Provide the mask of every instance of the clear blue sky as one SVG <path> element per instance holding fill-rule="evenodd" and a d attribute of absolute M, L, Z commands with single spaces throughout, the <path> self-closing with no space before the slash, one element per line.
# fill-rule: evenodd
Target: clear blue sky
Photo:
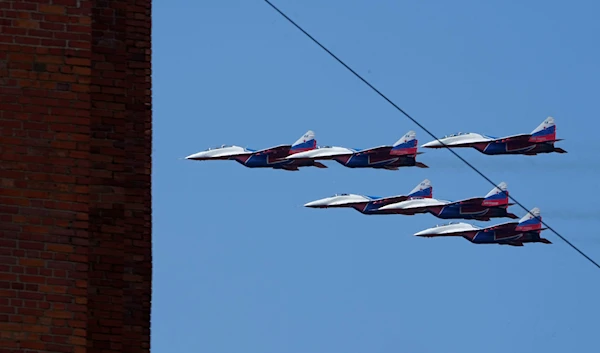
<path fill-rule="evenodd" d="M 301 207 L 305 202 L 343 192 L 383 196 L 406 193 L 425 177 L 433 182 L 435 197 L 452 200 L 486 194 L 492 187 L 445 149 L 429 151 L 419 157 L 431 169 L 405 168 L 398 171 L 353 170 L 328 162 L 329 169 L 305 168 L 298 172 L 248 169 L 232 161 L 196 162 L 178 159 L 211 146 L 232 143 L 256 149 L 294 141 L 308 129 L 315 130 L 319 144 L 362 148 L 393 143 L 407 131 L 414 128 L 421 144 L 432 139 L 326 54 L 263 1 L 155 0 L 153 9 L 154 163 L 154 281 L 152 323 L 152 352 L 295 353 L 432 352 L 448 353 L 599 352 L 600 271 L 548 230 L 543 233 L 554 245 L 530 244 L 522 248 L 472 244 L 463 239 L 422 239 L 411 234 L 442 222 L 432 216 L 364 216 L 352 210 L 316 210 Z M 496 182 L 506 181 L 512 195 L 529 208 L 539 206 L 545 221 L 600 262 L 598 158 L 600 51 L 599 1 L 421 1 L 363 0 L 359 1 L 273 0 L 279 7 L 397 103 L 437 134 L 472 131 L 498 136 L 530 132 L 548 116 L 555 116 L 560 145 L 570 153 L 536 156 L 484 156 L 473 150 L 458 151 Z M 472 222 L 482 226 L 509 220 L 501 219 L 490 222 Z M 519 217 L 525 214 L 518 206 L 510 207 Z"/>

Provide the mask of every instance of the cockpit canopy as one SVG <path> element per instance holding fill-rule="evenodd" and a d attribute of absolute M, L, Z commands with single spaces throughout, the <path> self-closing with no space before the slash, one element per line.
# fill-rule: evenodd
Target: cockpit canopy
<path fill-rule="evenodd" d="M 459 133 L 456 133 L 444 136 L 443 138 L 454 137 L 468 134 L 470 133 L 457 132 Z"/>
<path fill-rule="evenodd" d="M 224 144 L 220 146 L 212 147 L 211 147 L 206 150 L 213 150 L 225 148 L 229 147 L 233 147 L 233 145 L 230 145 Z"/>
<path fill-rule="evenodd" d="M 437 228 L 438 227 L 449 226 L 447 225 L 457 224 L 461 222 L 454 221 L 450 221 L 450 222 L 439 224 L 438 223 L 435 227 Z"/>
<path fill-rule="evenodd" d="M 351 194 L 345 193 L 338 193 L 340 194 L 336 194 L 332 197 L 344 196 L 348 196 Z"/>

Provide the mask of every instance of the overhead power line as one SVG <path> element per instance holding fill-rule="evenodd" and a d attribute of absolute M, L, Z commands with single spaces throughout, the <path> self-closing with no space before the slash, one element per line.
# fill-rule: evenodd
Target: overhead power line
<path fill-rule="evenodd" d="M 315 43 L 364 83 L 399 111 L 433 138 L 442 144 L 444 147 L 492 185 L 496 188 L 497 184 L 490 179 L 474 166 L 441 141 L 431 132 L 382 93 L 370 83 L 329 50 L 300 26 L 296 23 L 278 8 L 268 0 L 263 0 L 269 5 Z M 542 224 L 589 261 L 599 269 L 600 269 L 600 265 L 560 234 L 542 220 L 541 221 Z M 511 199 L 525 211 L 535 217 L 535 215 L 531 214 L 528 208 L 525 207 L 517 200 L 513 196 L 509 195 L 510 200 Z"/>

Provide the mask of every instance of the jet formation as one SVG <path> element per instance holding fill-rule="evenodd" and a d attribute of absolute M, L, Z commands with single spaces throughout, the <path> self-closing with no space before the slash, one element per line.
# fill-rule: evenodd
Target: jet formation
<path fill-rule="evenodd" d="M 280 145 L 259 150 L 255 150 L 233 145 L 223 145 L 219 147 L 212 148 L 187 156 L 186 159 L 199 161 L 218 160 L 234 160 L 249 168 L 268 168 L 292 171 L 298 171 L 300 167 L 309 167 L 328 168 L 318 160 L 332 160 L 348 168 L 365 168 L 397 170 L 401 167 L 410 167 L 429 168 L 425 164 L 416 161 L 418 140 L 414 131 L 409 131 L 392 145 L 386 145 L 363 149 L 355 149 L 337 146 L 317 146 L 314 132 L 310 129 L 292 145 Z"/>
<path fill-rule="evenodd" d="M 290 171 L 297 171 L 302 167 L 328 168 L 319 160 L 333 160 L 346 168 L 367 168 L 393 170 L 397 170 L 402 167 L 430 168 L 418 160 L 416 156 L 424 153 L 418 151 L 416 133 L 412 130 L 408 132 L 392 145 L 385 145 L 363 149 L 350 148 L 339 146 L 318 146 L 314 131 L 310 130 L 291 145 L 284 144 L 257 150 L 234 145 L 223 145 L 211 148 L 189 155 L 185 159 L 198 161 L 221 160 L 233 160 L 249 168 L 269 168 Z M 556 125 L 553 117 L 548 117 L 529 134 L 520 134 L 502 137 L 494 137 L 478 133 L 457 133 L 423 144 L 422 148 L 436 149 L 443 148 L 473 148 L 487 155 L 519 154 L 531 156 L 544 153 L 567 153 L 563 148 L 555 147 L 554 143 L 563 140 L 556 138 Z"/>
<path fill-rule="evenodd" d="M 294 154 L 312 150 L 318 147 L 314 132 L 310 130 L 291 145 L 287 144 L 279 145 L 258 150 L 250 149 L 235 145 L 222 145 L 219 147 L 210 148 L 206 150 L 187 156 L 186 159 L 199 161 L 216 160 L 233 160 L 249 168 L 268 168 L 292 171 L 298 171 L 300 167 L 307 167 L 328 168 L 315 160 L 308 159 L 294 160 L 285 158 Z"/>
<path fill-rule="evenodd" d="M 198 161 L 221 160 L 233 160 L 249 168 L 268 168 L 289 171 L 297 171 L 303 167 L 328 168 L 319 161 L 332 160 L 347 168 L 366 168 L 390 170 L 398 170 L 403 167 L 430 168 L 416 158 L 423 153 L 418 151 L 418 142 L 415 131 L 409 131 L 392 145 L 384 145 L 363 149 L 338 146 L 318 146 L 314 131 L 309 130 L 292 144 L 285 144 L 259 149 L 252 149 L 234 145 L 223 145 L 188 155 L 185 159 Z M 405 195 L 382 196 L 371 196 L 347 193 L 335 195 L 306 203 L 306 208 L 351 208 L 365 215 L 404 215 L 429 214 L 440 219 L 489 221 L 493 218 L 520 218 L 507 210 L 511 205 L 506 182 L 501 182 L 483 196 L 470 197 L 454 201 L 433 198 L 433 188 L 429 179 L 425 179 Z M 533 156 L 544 153 L 568 153 L 554 144 L 563 140 L 556 138 L 556 125 L 553 117 L 548 117 L 530 133 L 498 137 L 472 132 L 451 134 L 424 144 L 422 148 L 434 149 L 445 148 L 472 148 L 486 155 L 520 155 Z M 454 221 L 415 233 L 418 237 L 462 237 L 476 244 L 493 244 L 522 246 L 526 243 L 552 243 L 540 236 L 542 220 L 539 208 L 535 207 L 519 220 L 482 228 L 468 223 Z"/>
<path fill-rule="evenodd" d="M 433 187 L 429 179 L 425 179 L 405 195 L 398 195 L 382 197 L 353 194 L 338 194 L 306 203 L 304 207 L 320 209 L 331 208 L 351 208 L 365 215 L 411 215 L 428 213 L 440 219 L 456 219 L 488 221 L 494 218 L 504 218 L 519 219 L 518 216 L 508 211 L 508 207 L 512 205 L 509 201 L 509 193 L 505 181 L 499 184 L 482 197 L 472 197 L 455 201 L 439 200 L 433 198 Z M 540 210 L 536 206 L 517 222 L 502 223 L 491 227 L 481 228 L 471 224 L 462 222 L 451 222 L 433 227 L 413 234 L 420 237 L 461 236 L 475 244 L 493 244 L 521 246 L 525 243 L 541 242 L 551 244 L 549 240 L 539 237 L 542 230 Z"/>
<path fill-rule="evenodd" d="M 406 195 L 391 196 L 385 197 L 350 194 L 340 194 L 306 203 L 304 207 L 315 208 L 340 208 L 349 207 L 367 215 L 377 215 L 392 214 L 411 215 L 428 213 L 440 219 L 470 219 L 482 221 L 488 221 L 492 218 L 519 218 L 506 210 L 513 203 L 509 203 L 507 184 L 502 182 L 482 197 L 475 197 L 454 201 L 438 200 L 433 198 L 433 188 L 429 179 L 425 179 Z"/>

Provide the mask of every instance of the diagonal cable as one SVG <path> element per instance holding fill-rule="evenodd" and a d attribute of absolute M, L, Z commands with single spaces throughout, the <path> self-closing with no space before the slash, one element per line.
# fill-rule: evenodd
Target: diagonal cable
<path fill-rule="evenodd" d="M 443 145 L 449 151 L 482 177 L 495 187 L 498 185 L 496 184 L 474 166 L 441 141 L 431 132 L 392 101 L 356 72 L 318 41 L 268 0 L 263 0 L 292 24 L 302 32 L 348 70 L 364 83 L 404 115 L 428 134 Z M 541 223 L 575 250 L 598 268 L 600 270 L 600 265 L 560 234 L 542 220 Z M 535 217 L 529 210 L 513 197 L 509 195 L 509 198 L 513 200 L 518 205 L 529 214 Z"/>

